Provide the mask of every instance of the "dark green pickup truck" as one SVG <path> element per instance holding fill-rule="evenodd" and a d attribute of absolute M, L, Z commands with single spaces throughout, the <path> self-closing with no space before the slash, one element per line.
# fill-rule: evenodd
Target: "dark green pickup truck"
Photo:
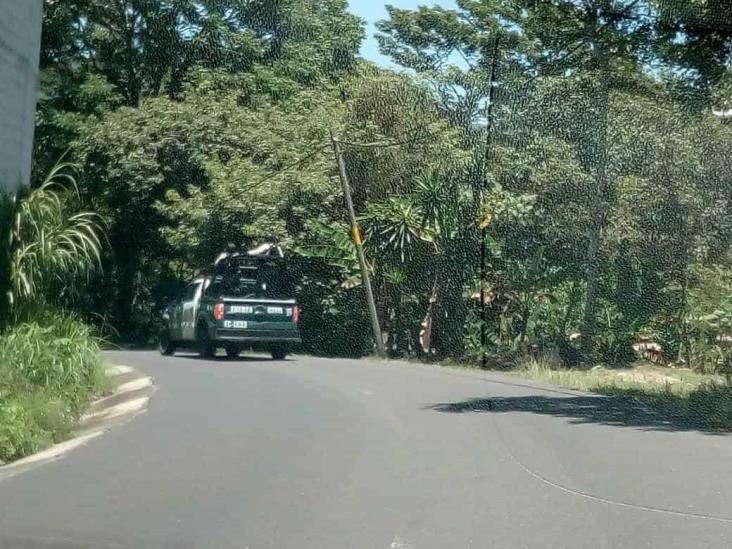
<path fill-rule="evenodd" d="M 208 358 L 215 356 L 217 349 L 223 347 L 229 357 L 236 357 L 245 349 L 270 352 L 273 358 L 280 360 L 286 357 L 292 345 L 300 342 L 298 306 L 282 277 L 284 259 L 279 255 L 259 255 L 243 252 L 225 257 L 191 282 L 181 297 L 169 305 L 163 313 L 164 326 L 160 335 L 160 352 L 164 355 L 172 355 L 178 347 L 197 348 L 201 356 Z"/>

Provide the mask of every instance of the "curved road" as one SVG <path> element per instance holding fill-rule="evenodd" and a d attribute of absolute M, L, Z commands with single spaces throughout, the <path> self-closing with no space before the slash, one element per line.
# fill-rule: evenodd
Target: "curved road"
<path fill-rule="evenodd" d="M 564 391 L 494 374 L 400 364 L 299 357 L 280 363 L 261 358 L 206 361 L 190 356 L 161 357 L 151 352 L 110 352 L 111 362 L 132 365 L 155 378 L 157 390 L 146 413 L 57 461 L 0 482 L 0 547 L 251 548 L 301 549 L 476 548 L 722 548 L 732 546 L 732 438 L 660 420 L 650 412 L 613 399 Z"/>

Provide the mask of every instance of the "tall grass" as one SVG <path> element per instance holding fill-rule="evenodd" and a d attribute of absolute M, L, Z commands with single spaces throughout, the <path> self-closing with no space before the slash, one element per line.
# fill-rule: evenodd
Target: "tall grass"
<path fill-rule="evenodd" d="M 538 357 L 519 360 L 513 372 L 521 376 L 573 389 L 634 399 L 653 408 L 665 417 L 704 429 L 732 431 L 732 387 L 723 376 L 699 373 L 694 371 L 659 367 L 641 363 L 627 368 L 609 369 L 600 367 L 587 370 L 563 368 L 558 357 L 551 355 L 543 355 Z"/>
<path fill-rule="evenodd" d="M 9 461 L 27 455 L 68 436 L 92 398 L 108 388 L 99 352 L 99 340 L 75 317 L 60 313 L 45 313 L 30 321 L 20 322 L 0 336 L 0 460 Z"/>
<path fill-rule="evenodd" d="M 12 201 L 14 211 L 9 236 L 9 279 L 8 296 L 11 304 L 42 301 L 45 293 L 53 282 L 60 282 L 66 290 L 75 290 L 75 281 L 99 267 L 102 241 L 101 220 L 97 214 L 87 211 L 76 211 L 78 191 L 72 172 L 75 166 L 68 163 L 58 163 L 39 186 L 23 192 Z"/>
<path fill-rule="evenodd" d="M 73 292 L 79 279 L 99 267 L 102 241 L 101 219 L 93 212 L 79 211 L 78 189 L 72 174 L 74 166 L 59 162 L 42 183 L 13 196 L 0 195 L 0 331 L 0 375 L 0 462 L 19 458 L 68 435 L 93 396 L 103 391 L 106 383 L 99 353 L 99 340 L 76 318 L 67 314 L 49 312 L 45 307 L 59 291 Z"/>

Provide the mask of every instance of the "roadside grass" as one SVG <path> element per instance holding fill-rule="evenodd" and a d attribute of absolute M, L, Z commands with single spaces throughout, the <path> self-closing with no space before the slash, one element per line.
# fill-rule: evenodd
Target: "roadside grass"
<path fill-rule="evenodd" d="M 0 335 L 0 461 L 8 462 L 36 452 L 51 444 L 68 438 L 92 399 L 110 389 L 110 382 L 105 374 L 100 354 L 99 342 L 87 327 L 74 317 L 63 314 L 46 313 L 36 320 L 16 323 Z"/>
<path fill-rule="evenodd" d="M 701 429 L 732 431 L 732 388 L 723 376 L 701 374 L 690 370 L 656 366 L 648 363 L 639 362 L 625 368 L 611 368 L 597 367 L 590 369 L 568 369 L 560 367 L 555 356 L 548 355 L 536 358 L 526 358 L 518 361 L 515 368 L 507 373 L 572 389 L 633 399 L 653 409 L 667 419 Z"/>
<path fill-rule="evenodd" d="M 474 361 L 441 360 L 428 363 L 436 366 L 460 370 L 489 371 L 539 381 L 559 387 L 628 399 L 652 409 L 661 418 L 675 424 L 705 431 L 732 431 L 732 385 L 724 376 L 699 373 L 688 369 L 658 366 L 644 361 L 639 361 L 626 367 L 615 368 L 599 367 L 588 369 L 566 368 L 558 356 L 549 353 L 536 358 L 526 357 L 517 360 L 497 356 L 490 356 L 485 369 Z M 415 356 L 397 359 L 403 364 L 415 366 L 426 363 Z M 374 354 L 363 358 L 378 362 L 390 362 L 396 359 L 383 359 Z"/>

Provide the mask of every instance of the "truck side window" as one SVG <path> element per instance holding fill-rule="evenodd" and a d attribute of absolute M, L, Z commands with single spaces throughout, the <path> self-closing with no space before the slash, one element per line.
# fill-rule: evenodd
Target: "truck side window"
<path fill-rule="evenodd" d="M 222 289 L 221 285 L 222 281 L 222 277 L 219 275 L 212 278 L 208 280 L 207 286 L 205 290 L 206 295 L 215 297 L 219 295 Z"/>
<path fill-rule="evenodd" d="M 184 296 L 184 301 L 193 301 L 194 299 L 200 283 L 192 283 L 187 286 Z"/>

